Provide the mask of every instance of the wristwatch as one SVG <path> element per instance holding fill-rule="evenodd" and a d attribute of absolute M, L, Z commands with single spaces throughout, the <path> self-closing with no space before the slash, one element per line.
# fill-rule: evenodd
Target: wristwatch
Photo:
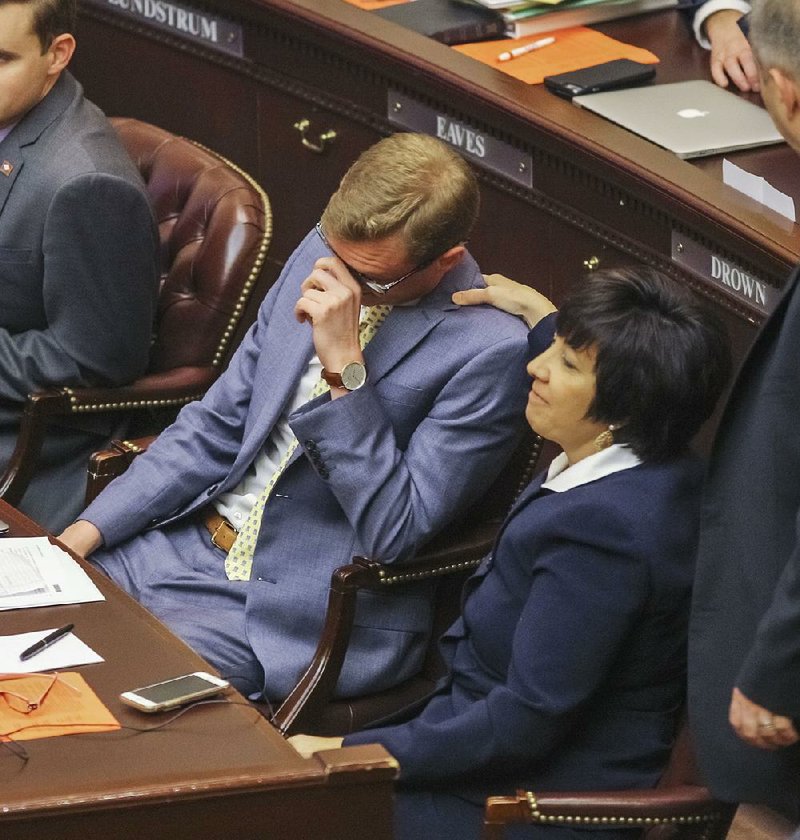
<path fill-rule="evenodd" d="M 322 378 L 332 387 L 342 387 L 349 391 L 353 391 L 360 388 L 365 384 L 367 377 L 367 373 L 365 365 L 361 362 L 354 361 L 346 364 L 340 373 L 332 372 L 322 369 Z"/>

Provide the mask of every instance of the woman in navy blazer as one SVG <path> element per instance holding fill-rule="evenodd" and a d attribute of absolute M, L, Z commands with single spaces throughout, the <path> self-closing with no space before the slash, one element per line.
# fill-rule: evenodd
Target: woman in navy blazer
<path fill-rule="evenodd" d="M 532 331 L 531 391 L 525 414 L 534 431 L 562 446 L 563 453 L 523 492 L 500 531 L 494 549 L 465 587 L 462 616 L 441 640 L 450 672 L 440 689 L 412 720 L 346 736 L 344 744 L 381 743 L 399 760 L 401 785 L 396 802 L 396 838 L 478 838 L 485 796 L 526 789 L 567 790 L 651 787 L 657 782 L 672 745 L 676 716 L 684 700 L 686 631 L 698 522 L 702 466 L 686 450 L 689 440 L 712 411 L 730 367 L 726 339 L 720 324 L 669 279 L 647 269 L 599 272 L 556 313 L 544 317 Z M 535 321 L 553 304 L 510 281 L 492 281 L 481 297 Z M 525 825 L 507 833 L 509 837 L 590 837 L 593 831 Z M 340 740 L 295 736 L 294 745 L 304 753 L 339 744 Z M 605 829 L 597 834 L 606 839 L 631 833 Z"/>

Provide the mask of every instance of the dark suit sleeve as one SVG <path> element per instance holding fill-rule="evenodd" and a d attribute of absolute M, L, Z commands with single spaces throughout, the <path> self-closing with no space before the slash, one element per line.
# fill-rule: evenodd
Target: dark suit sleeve
<path fill-rule="evenodd" d="M 402 780 L 412 783 L 427 783 L 474 775 L 499 764 L 505 772 L 541 760 L 554 750 L 573 724 L 576 715 L 610 673 L 620 649 L 637 618 L 649 584 L 646 566 L 635 558 L 586 544 L 556 540 L 537 562 L 531 589 L 514 635 L 512 657 L 507 679 L 484 697 L 448 714 L 422 715 L 408 723 L 347 736 L 345 744 L 379 742 L 399 760 Z"/>
<path fill-rule="evenodd" d="M 556 330 L 556 324 L 557 312 L 553 312 L 541 319 L 530 331 L 528 335 L 529 355 L 531 359 L 545 351 L 553 341 Z"/>
<path fill-rule="evenodd" d="M 15 334 L 0 328 L 0 398 L 22 401 L 30 392 L 55 385 L 121 384 L 144 372 L 147 363 L 157 287 L 157 248 L 151 211 L 143 192 L 119 177 L 94 173 L 74 178 L 56 193 L 48 210 L 42 244 L 44 265 L 43 300 L 47 326 Z"/>
<path fill-rule="evenodd" d="M 800 695 L 797 690 L 800 679 L 800 548 L 796 546 L 779 579 L 770 604 L 759 625 L 754 642 L 740 671 L 736 684 L 749 699 L 774 713 L 800 719 Z M 800 513 L 796 527 L 800 528 Z"/>

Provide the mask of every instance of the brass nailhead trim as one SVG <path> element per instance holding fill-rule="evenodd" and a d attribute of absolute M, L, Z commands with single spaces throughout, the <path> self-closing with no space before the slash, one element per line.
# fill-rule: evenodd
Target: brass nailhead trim
<path fill-rule="evenodd" d="M 198 142 L 193 140 L 188 141 L 194 145 L 224 163 L 246 180 L 259 195 L 263 203 L 264 215 L 264 231 L 255 260 L 216 350 L 211 364 L 216 367 L 221 363 L 224 352 L 244 311 L 246 303 L 263 266 L 268 248 L 271 242 L 273 221 L 270 202 L 266 193 L 253 177 L 228 159 Z"/>
<path fill-rule="evenodd" d="M 444 565 L 425 571 L 389 574 L 382 569 L 379 573 L 379 580 L 382 585 L 386 585 L 424 579 L 455 571 L 464 570 L 477 567 L 480 562 L 479 558 L 476 560 L 462 561 Z"/>
<path fill-rule="evenodd" d="M 663 817 L 635 817 L 546 815 L 541 813 L 534 793 L 529 791 L 526 795 L 528 805 L 533 822 L 544 823 L 589 824 L 602 824 L 634 826 L 649 826 L 667 824 L 696 824 L 706 822 L 714 822 L 721 819 L 721 815 L 717 812 L 685 816 Z"/>
<path fill-rule="evenodd" d="M 132 400 L 113 402 L 80 404 L 71 387 L 61 389 L 70 398 L 70 412 L 75 413 L 87 413 L 140 408 L 148 408 L 167 407 L 183 405 L 201 398 L 204 392 L 200 392 L 186 396 L 167 399 L 145 400 Z"/>

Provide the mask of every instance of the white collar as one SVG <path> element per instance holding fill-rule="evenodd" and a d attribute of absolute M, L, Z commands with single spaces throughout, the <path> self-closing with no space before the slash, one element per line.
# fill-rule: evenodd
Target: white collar
<path fill-rule="evenodd" d="M 626 444 L 614 444 L 605 449 L 582 459 L 573 465 L 569 464 L 566 454 L 562 452 L 552 461 L 542 488 L 557 492 L 562 492 L 598 479 L 613 473 L 639 465 L 641 461 Z"/>

